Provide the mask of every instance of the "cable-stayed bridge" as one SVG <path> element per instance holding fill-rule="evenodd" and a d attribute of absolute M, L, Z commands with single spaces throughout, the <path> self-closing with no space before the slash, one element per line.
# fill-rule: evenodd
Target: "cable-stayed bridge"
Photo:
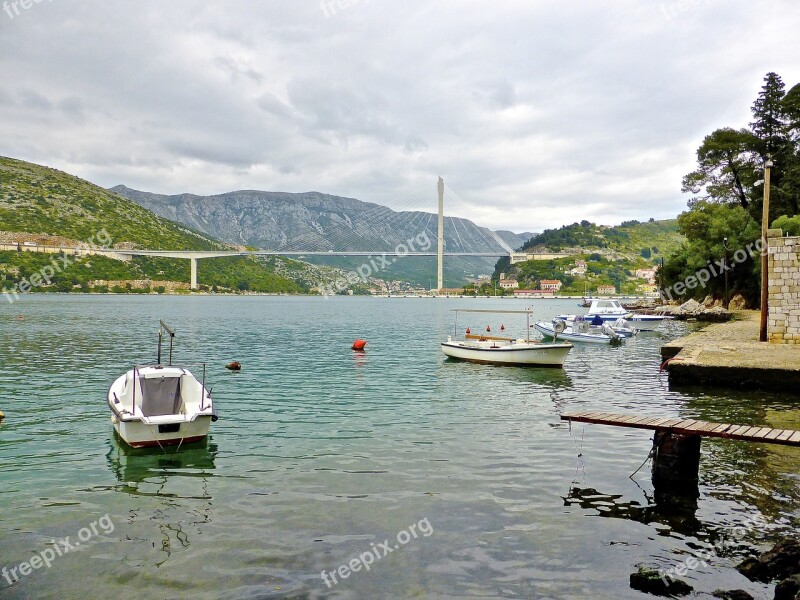
<path fill-rule="evenodd" d="M 423 211 L 431 199 L 429 195 L 419 195 L 406 210 L 396 211 L 380 205 L 354 201 L 362 207 L 358 211 L 342 212 L 326 208 L 309 220 L 309 215 L 298 217 L 306 228 L 283 228 L 283 221 L 277 237 L 274 230 L 261 242 L 244 242 L 256 246 L 264 244 L 261 249 L 251 250 L 242 248 L 227 250 L 164 250 L 113 248 L 57 248 L 53 246 L 39 246 L 38 251 L 95 254 L 126 260 L 134 256 L 143 256 L 188 259 L 191 266 L 191 289 L 198 288 L 197 271 L 198 261 L 202 259 L 237 256 L 334 257 L 377 257 L 393 257 L 392 263 L 402 257 L 437 257 L 438 268 L 437 287 L 443 289 L 443 265 L 445 257 L 496 258 L 513 255 L 513 249 L 495 232 L 460 218 L 448 217 L 445 230 L 444 203 L 445 188 L 443 179 L 438 180 L 438 215 Z M 451 190 L 448 194 L 448 204 L 458 203 L 458 195 Z M 169 219 L 183 221 L 198 230 L 198 225 L 171 215 L 166 215 Z M 258 231 L 271 226 L 269 222 L 259 221 Z M 229 231 L 223 239 L 238 239 Z M 408 239 L 404 239 L 411 231 L 420 233 Z M 186 216 L 191 213 L 182 213 L 179 217 Z M 434 218 L 437 228 L 432 227 Z M 445 242 L 445 231 L 449 238 Z M 36 250 L 26 246 L 25 250 Z"/>

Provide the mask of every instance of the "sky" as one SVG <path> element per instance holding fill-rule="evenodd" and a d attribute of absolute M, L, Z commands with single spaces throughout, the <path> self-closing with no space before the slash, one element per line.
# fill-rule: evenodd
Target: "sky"
<path fill-rule="evenodd" d="M 207 195 L 242 189 L 295 192 L 318 191 L 386 205 L 397 210 L 436 210 L 437 176 L 446 181 L 445 212 L 494 229 L 536 231 L 584 220 L 610 225 L 629 219 L 673 218 L 686 208 L 688 197 L 680 193 L 680 178 L 695 167 L 695 152 L 704 136 L 720 126 L 744 127 L 751 121 L 750 109 L 769 70 L 779 73 L 789 88 L 800 81 L 800 13 L 795 0 L 757 2 L 736 0 L 606 1 L 474 0 L 230 0 L 226 2 L 184 1 L 0 0 L 0 154 L 54 167 L 108 188 L 119 184 L 154 193 Z"/>

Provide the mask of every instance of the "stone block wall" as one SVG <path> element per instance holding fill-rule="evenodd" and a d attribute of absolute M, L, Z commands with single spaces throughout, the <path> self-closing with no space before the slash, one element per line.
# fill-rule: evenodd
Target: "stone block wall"
<path fill-rule="evenodd" d="M 783 237 L 781 229 L 770 229 L 768 235 L 768 263 L 769 267 L 768 290 L 769 294 L 768 335 L 769 342 L 783 344 L 800 344 L 800 237 Z"/>

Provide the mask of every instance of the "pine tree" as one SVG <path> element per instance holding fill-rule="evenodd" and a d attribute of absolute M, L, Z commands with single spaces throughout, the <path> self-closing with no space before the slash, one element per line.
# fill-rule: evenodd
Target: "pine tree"
<path fill-rule="evenodd" d="M 783 82 L 780 76 L 773 72 L 769 72 L 764 79 L 764 85 L 752 107 L 752 111 L 755 121 L 750 124 L 752 131 L 762 142 L 762 155 L 765 159 L 767 155 L 775 156 L 779 153 L 785 152 L 787 148 L 787 142 L 788 126 L 783 99 L 785 95 Z"/>

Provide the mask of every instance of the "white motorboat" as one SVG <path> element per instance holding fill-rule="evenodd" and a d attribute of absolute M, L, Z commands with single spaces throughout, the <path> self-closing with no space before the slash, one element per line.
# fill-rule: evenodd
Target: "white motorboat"
<path fill-rule="evenodd" d="M 547 338 L 562 339 L 572 342 L 579 342 L 605 344 L 620 343 L 624 338 L 615 332 L 609 325 L 605 324 L 601 326 L 593 326 L 584 320 L 576 320 L 569 323 L 558 318 L 550 323 L 542 321 L 534 324 L 535 329 Z"/>
<path fill-rule="evenodd" d="M 584 321 L 589 323 L 590 331 L 598 331 L 602 333 L 603 326 L 610 328 L 616 334 L 621 337 L 627 338 L 632 337 L 638 334 L 639 329 L 635 327 L 625 319 L 621 317 L 614 321 L 606 321 L 600 320 L 594 321 L 582 316 L 569 315 L 569 319 L 562 319 L 557 317 L 554 321 L 565 321 L 566 327 L 570 328 L 574 326 L 574 323 Z"/>
<path fill-rule="evenodd" d="M 583 317 L 591 319 L 598 315 L 604 322 L 615 321 L 620 318 L 622 318 L 629 322 L 633 327 L 641 331 L 650 331 L 656 329 L 662 322 L 670 317 L 662 315 L 647 315 L 632 313 L 623 307 L 617 300 L 605 299 L 592 299 L 589 309 Z M 567 321 L 574 320 L 575 315 L 559 315 L 557 318 Z"/>
<path fill-rule="evenodd" d="M 540 340 L 522 339 L 472 334 L 468 328 L 464 340 L 455 340 L 450 335 L 446 342 L 441 343 L 442 352 L 450 358 L 483 364 L 552 367 L 562 367 L 569 352 L 573 347 L 572 343 L 557 342 L 547 343 Z M 454 312 L 489 313 L 509 313 L 526 314 L 528 319 L 527 331 L 529 331 L 530 311 L 518 311 L 455 309 Z"/>
<path fill-rule="evenodd" d="M 115 431 L 124 442 L 133 447 L 162 446 L 189 443 L 201 440 L 208 435 L 211 422 L 217 420 L 210 392 L 205 385 L 205 365 L 203 365 L 203 381 L 198 381 L 188 368 L 171 365 L 174 331 L 162 321 L 160 325 L 157 364 L 148 366 L 136 366 L 116 379 L 109 388 L 107 401 L 112 414 L 111 420 Z M 168 365 L 161 365 L 161 343 L 163 330 L 170 334 L 170 359 Z"/>

